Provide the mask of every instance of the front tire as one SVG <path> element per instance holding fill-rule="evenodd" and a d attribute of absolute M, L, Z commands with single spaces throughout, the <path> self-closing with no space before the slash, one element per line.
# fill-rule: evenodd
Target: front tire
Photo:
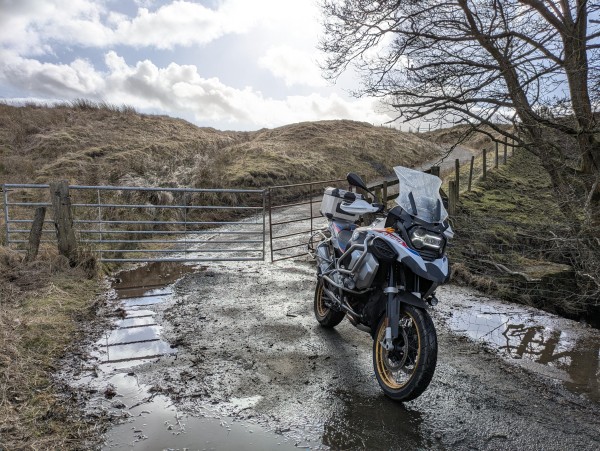
<path fill-rule="evenodd" d="M 316 286 L 314 300 L 314 310 L 315 316 L 320 325 L 327 328 L 332 328 L 338 325 L 345 317 L 345 313 L 334 310 L 325 304 L 326 296 L 323 289 L 324 285 L 323 279 L 319 278 Z"/>
<path fill-rule="evenodd" d="M 385 395 L 396 401 L 408 401 L 416 398 L 426 390 L 433 376 L 437 360 L 437 336 L 432 320 L 426 311 L 410 305 L 403 305 L 400 313 L 398 338 L 394 342 L 394 349 L 389 351 L 384 348 L 381 343 L 385 338 L 385 332 L 387 324 L 387 317 L 382 317 L 377 327 L 373 344 L 373 362 L 376 378 Z"/>

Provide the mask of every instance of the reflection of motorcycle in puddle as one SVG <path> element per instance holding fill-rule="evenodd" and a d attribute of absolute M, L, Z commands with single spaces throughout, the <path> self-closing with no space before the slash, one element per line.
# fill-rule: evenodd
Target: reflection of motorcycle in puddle
<path fill-rule="evenodd" d="M 569 390 L 588 394 L 590 398 L 596 401 L 600 400 L 600 366 L 599 361 L 600 343 L 596 340 L 587 340 L 579 337 L 572 348 L 567 350 L 561 342 L 561 331 L 553 329 L 548 330 L 542 326 L 533 326 L 527 327 L 522 324 L 508 324 L 502 334 L 506 339 L 506 345 L 499 348 L 511 356 L 516 356 L 520 358 L 527 358 L 543 365 L 547 365 L 564 371 L 568 376 L 565 381 L 565 385 Z"/>
<path fill-rule="evenodd" d="M 423 420 L 420 412 L 395 403 L 382 396 L 366 397 L 346 392 L 336 392 L 337 397 L 344 403 L 333 403 L 334 408 L 329 418 L 325 421 L 322 443 L 334 449 L 388 449 L 391 443 L 402 443 L 402 449 L 414 449 L 429 448 L 433 443 L 423 438 L 420 429 Z"/>

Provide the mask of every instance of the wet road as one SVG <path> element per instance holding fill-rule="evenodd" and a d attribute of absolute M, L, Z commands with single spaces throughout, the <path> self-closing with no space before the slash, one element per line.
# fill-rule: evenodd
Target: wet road
<path fill-rule="evenodd" d="M 91 413 L 105 412 L 124 423 L 108 431 L 104 449 L 284 449 L 295 447 L 346 449 L 599 449 L 599 331 L 522 306 L 509 305 L 479 296 L 470 290 L 449 286 L 438 289 L 440 303 L 432 312 L 439 339 L 438 367 L 428 390 L 419 399 L 399 405 L 383 397 L 372 371 L 370 337 L 344 321 L 333 332 L 319 327 L 311 311 L 315 281 L 313 263 L 306 259 L 266 263 L 222 262 L 194 268 L 169 265 L 156 265 L 121 275 L 114 286 L 120 299 L 110 310 L 112 327 L 91 347 L 89 359 L 64 372 L 75 386 L 87 391 L 86 404 Z M 280 219 L 298 217 L 298 211 L 287 210 Z"/>
<path fill-rule="evenodd" d="M 131 350 L 132 361 L 110 362 L 98 349 L 100 375 L 91 381 L 98 387 L 112 386 L 117 395 L 109 399 L 100 397 L 102 406 L 119 413 L 127 421 L 109 432 L 105 449 L 284 449 L 291 447 L 357 449 L 598 449 L 600 425 L 598 399 L 598 348 L 587 352 L 597 372 L 588 375 L 589 384 L 569 384 L 566 370 L 530 360 L 533 364 L 552 369 L 546 374 L 502 358 L 493 345 L 499 323 L 483 321 L 494 308 L 502 310 L 502 319 L 512 312 L 517 323 L 529 320 L 548 332 L 549 338 L 554 324 L 565 326 L 565 321 L 533 310 L 482 299 L 465 289 L 449 286 L 439 290 L 441 304 L 433 313 L 439 337 L 439 357 L 437 370 L 429 389 L 417 400 L 403 404 L 391 402 L 381 394 L 371 367 L 371 338 L 345 321 L 332 332 L 318 326 L 311 311 L 314 280 L 312 264 L 288 261 L 272 264 L 222 263 L 187 275 L 164 293 L 161 303 L 128 304 L 125 320 L 136 310 L 150 310 L 160 330 L 160 343 L 169 343 L 169 352 L 161 358 L 142 359 L 144 351 Z M 575 339 L 578 335 L 598 345 L 598 331 L 570 322 L 567 336 Z M 569 340 L 556 345 L 557 352 L 568 352 Z M 541 348 L 525 344 L 523 348 L 537 351 Z M 527 361 L 527 353 L 522 351 L 519 361 Z M 137 296 L 137 301 L 153 296 Z"/>

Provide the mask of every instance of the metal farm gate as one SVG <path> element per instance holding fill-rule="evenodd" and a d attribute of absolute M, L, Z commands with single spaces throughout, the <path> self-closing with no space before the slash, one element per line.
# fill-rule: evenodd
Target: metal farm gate
<path fill-rule="evenodd" d="M 269 232 L 271 262 L 301 257 L 307 255 L 309 240 L 315 228 L 315 220 L 321 220 L 322 224 L 318 224 L 319 228 L 326 223 L 319 211 L 324 188 L 331 184 L 345 182 L 345 179 L 323 181 L 286 185 L 275 186 L 268 188 Z"/>
<path fill-rule="evenodd" d="M 97 253 L 101 262 L 148 262 L 263 261 L 265 257 L 266 213 L 266 192 L 261 190 L 169 188 L 113 186 L 95 186 L 69 185 L 68 190 L 72 222 L 78 245 Z M 5 239 L 7 247 L 25 253 L 36 208 L 43 207 L 49 210 L 43 222 L 41 243 L 57 243 L 57 233 L 55 226 L 52 193 L 48 184 L 6 184 L 2 185 L 4 205 Z"/>
<path fill-rule="evenodd" d="M 264 261 L 266 257 L 266 241 L 268 232 L 271 262 L 306 256 L 308 252 L 308 243 L 313 232 L 324 227 L 327 221 L 319 213 L 323 190 L 329 185 L 344 186 L 345 178 L 296 184 L 273 186 L 263 190 L 171 188 L 149 187 L 67 185 L 63 182 L 66 198 L 58 201 L 49 184 L 2 184 L 6 246 L 20 252 L 27 252 L 36 211 L 41 208 L 48 209 L 41 232 L 41 243 L 57 243 L 56 211 L 52 206 L 68 203 L 69 219 L 74 229 L 77 245 L 97 254 L 100 262 L 161 262 Z M 368 185 L 379 202 L 393 200 L 397 195 L 397 179 L 387 179 Z M 267 232 L 267 214 L 269 223 Z"/>

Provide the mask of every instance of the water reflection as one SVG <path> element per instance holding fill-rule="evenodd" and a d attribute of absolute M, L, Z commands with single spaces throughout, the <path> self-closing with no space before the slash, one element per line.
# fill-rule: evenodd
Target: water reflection
<path fill-rule="evenodd" d="M 507 345 L 499 348 L 508 354 L 522 358 L 529 358 L 540 364 L 549 365 L 565 371 L 568 376 L 564 384 L 573 391 L 586 393 L 596 401 L 600 401 L 599 370 L 600 341 L 587 338 L 577 338 L 571 348 L 567 345 L 568 339 L 560 340 L 564 333 L 559 330 L 547 329 L 542 326 L 531 326 L 508 324 L 503 334 L 507 340 Z"/>
<path fill-rule="evenodd" d="M 324 425 L 322 443 L 334 449 L 390 449 L 390 443 L 402 443 L 403 448 L 410 449 L 429 447 L 432 443 L 425 443 L 421 433 L 421 425 L 423 420 L 420 412 L 413 410 L 402 404 L 390 400 L 383 396 L 363 397 L 354 393 L 344 392 L 335 393 L 343 402 L 342 406 L 334 410 Z"/>
<path fill-rule="evenodd" d="M 184 275 L 188 273 L 202 271 L 206 267 L 196 267 L 182 264 L 175 262 L 155 262 L 134 269 L 120 272 L 115 278 L 115 282 L 113 286 L 120 298 L 121 297 L 131 298 L 147 294 L 150 289 L 156 288 L 159 295 L 160 288 L 164 287 L 176 281 Z"/>
<path fill-rule="evenodd" d="M 583 393 L 596 401 L 600 401 L 600 333 L 592 329 L 585 329 L 572 322 L 532 309 L 508 305 L 487 299 L 484 304 L 479 300 L 472 300 L 445 312 L 445 320 L 454 331 L 463 333 L 476 340 L 480 340 L 493 347 L 512 359 L 522 359 L 531 362 L 527 366 L 533 369 L 532 364 L 547 368 L 539 372 L 563 381 L 566 388 L 576 393 Z"/>

